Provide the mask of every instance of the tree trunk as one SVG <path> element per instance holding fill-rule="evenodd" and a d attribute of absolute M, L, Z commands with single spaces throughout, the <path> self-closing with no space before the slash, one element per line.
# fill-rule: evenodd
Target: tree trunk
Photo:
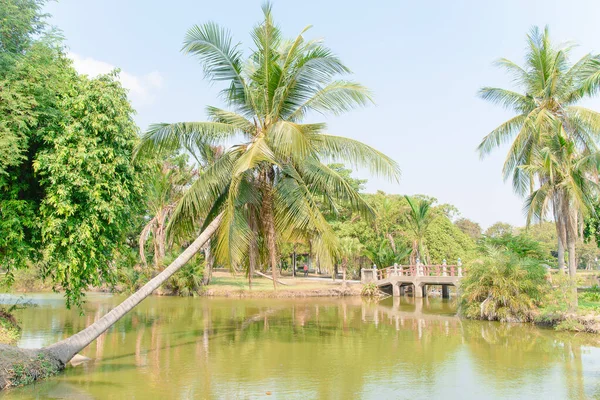
<path fill-rule="evenodd" d="M 559 273 L 564 273 L 565 267 L 565 263 L 564 254 L 566 243 L 566 231 L 564 221 L 562 214 L 562 209 L 559 196 L 556 193 L 553 198 L 553 208 L 558 241 L 557 253 Z"/>
<path fill-rule="evenodd" d="M 268 250 L 273 281 L 274 290 L 277 290 L 277 251 L 276 236 L 274 219 L 272 207 L 273 205 L 272 194 L 269 188 L 267 188 L 263 196 L 263 215 L 265 227 L 265 231 L 267 238 L 267 246 Z"/>
<path fill-rule="evenodd" d="M 161 262 L 165 256 L 165 246 L 166 239 L 165 228 L 166 212 L 164 215 L 162 212 L 157 215 L 157 228 L 155 232 L 155 265 L 156 271 L 160 271 Z"/>
<path fill-rule="evenodd" d="M 203 275 L 203 285 L 207 285 L 211 282 L 214 265 L 214 257 L 211 250 L 211 242 L 209 238 L 204 248 L 205 260 L 206 269 Z"/>
<path fill-rule="evenodd" d="M 93 324 L 74 335 L 68 338 L 49 346 L 44 349 L 61 362 L 65 364 L 76 354 L 86 347 L 99 336 L 112 326 L 126 314 L 147 297 L 182 267 L 198 252 L 214 233 L 217 229 L 222 219 L 222 213 L 216 217 L 191 245 L 180 254 L 167 268 L 152 279 L 136 292 Z"/>
<path fill-rule="evenodd" d="M 569 207 L 570 205 L 566 199 L 562 199 L 561 203 L 562 215 L 566 232 L 566 240 L 568 255 L 568 264 L 571 289 L 572 304 L 571 305 L 571 311 L 575 311 L 578 306 L 578 301 L 576 281 L 577 262 L 576 261 L 576 243 L 578 235 L 577 222 L 577 211 Z"/>
<path fill-rule="evenodd" d="M 294 248 L 292 256 L 293 275 L 293 277 L 296 277 L 297 264 L 296 255 L 296 246 L 294 243 Z"/>
<path fill-rule="evenodd" d="M 249 290 L 252 290 L 252 280 L 254 272 L 258 270 L 259 251 L 258 246 L 258 241 L 259 227 L 258 227 L 256 211 L 254 207 L 250 207 L 250 228 L 252 232 L 250 240 L 249 249 L 249 267 L 248 276 Z"/>
<path fill-rule="evenodd" d="M 343 288 L 346 288 L 347 286 L 346 278 L 347 274 L 347 266 L 348 260 L 346 259 L 344 259 L 342 263 L 342 270 L 343 280 L 342 284 Z"/>

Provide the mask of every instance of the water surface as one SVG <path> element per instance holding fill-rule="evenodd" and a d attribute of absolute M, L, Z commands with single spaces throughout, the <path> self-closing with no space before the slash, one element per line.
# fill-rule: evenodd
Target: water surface
<path fill-rule="evenodd" d="M 573 399 L 600 398 L 600 349 L 596 336 L 559 333 L 522 324 L 506 325 L 495 323 L 459 320 L 452 300 L 430 299 L 389 299 L 378 304 L 358 299 L 226 299 L 150 297 L 82 352 L 93 362 L 68 369 L 60 375 L 30 387 L 16 389 L 0 394 L 0 399 L 67 398 L 72 399 L 319 399 L 505 399 Z M 61 296 L 44 294 L 31 296 L 39 307 L 18 311 L 23 328 L 20 347 L 39 347 L 59 340 L 81 329 L 104 314 L 120 301 L 122 297 L 91 294 L 82 317 L 76 310 L 66 310 Z"/>

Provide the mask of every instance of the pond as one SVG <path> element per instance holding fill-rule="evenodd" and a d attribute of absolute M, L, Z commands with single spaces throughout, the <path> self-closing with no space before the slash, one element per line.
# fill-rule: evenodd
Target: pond
<path fill-rule="evenodd" d="M 457 319 L 454 300 L 398 298 L 375 303 L 355 298 L 255 299 L 150 297 L 82 352 L 93 360 L 33 386 L 15 389 L 0 394 L 0 399 L 66 398 L 73 399 L 251 399 L 258 398 L 281 399 L 419 399 L 424 398 L 465 399 L 499 398 L 522 399 L 579 399 L 600 397 L 600 349 L 597 337 L 583 334 L 560 333 L 523 324 L 506 325 Z M 20 347 L 39 347 L 59 340 L 93 322 L 121 300 L 118 296 L 90 294 L 82 317 L 77 310 L 67 310 L 60 295 L 30 295 L 38 307 L 17 311 L 23 330 Z"/>

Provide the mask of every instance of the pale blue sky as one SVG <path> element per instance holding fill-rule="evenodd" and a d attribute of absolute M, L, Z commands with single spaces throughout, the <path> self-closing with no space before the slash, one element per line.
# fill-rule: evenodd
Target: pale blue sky
<path fill-rule="evenodd" d="M 294 36 L 306 25 L 314 25 L 307 35 L 311 38 L 321 37 L 354 72 L 353 79 L 367 85 L 375 94 L 376 105 L 328 120 L 329 132 L 358 139 L 383 151 L 399 163 L 404 174 L 399 185 L 369 177 L 368 191 L 383 190 L 390 193 L 426 194 L 457 206 L 464 216 L 487 226 L 499 220 L 519 225 L 523 224 L 522 200 L 513 194 L 510 185 L 502 183 L 501 168 L 506 149 L 501 149 L 482 162 L 474 150 L 483 136 L 511 115 L 507 112 L 477 98 L 476 93 L 481 86 L 511 87 L 508 77 L 491 65 L 494 60 L 503 56 L 522 64 L 526 34 L 532 25 L 549 25 L 555 42 L 574 41 L 580 45 L 573 56 L 600 50 L 600 1 L 532 1 L 515 0 L 493 1 L 380 1 L 363 2 L 315 0 L 294 1 L 274 0 L 274 15 L 286 36 Z M 53 16 L 51 22 L 64 31 L 68 47 L 80 70 L 92 74 L 118 66 L 137 111 L 136 120 L 143 130 L 149 123 L 203 120 L 205 105 L 220 105 L 216 95 L 221 88 L 204 80 L 201 67 L 195 60 L 179 53 L 186 30 L 193 25 L 211 20 L 229 28 L 245 50 L 251 47 L 249 31 L 261 18 L 260 1 L 124 0 L 85 1 L 63 0 L 46 7 Z M 586 104 L 600 110 L 600 100 Z"/>

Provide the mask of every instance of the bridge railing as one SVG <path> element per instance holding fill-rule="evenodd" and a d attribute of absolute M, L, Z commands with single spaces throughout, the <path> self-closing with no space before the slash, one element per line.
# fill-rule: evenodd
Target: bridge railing
<path fill-rule="evenodd" d="M 393 266 L 377 270 L 377 280 L 385 279 L 391 276 L 406 276 L 415 277 L 419 276 L 454 277 L 458 277 L 463 276 L 465 272 L 465 267 L 458 265 L 423 265 L 403 265 Z"/>

